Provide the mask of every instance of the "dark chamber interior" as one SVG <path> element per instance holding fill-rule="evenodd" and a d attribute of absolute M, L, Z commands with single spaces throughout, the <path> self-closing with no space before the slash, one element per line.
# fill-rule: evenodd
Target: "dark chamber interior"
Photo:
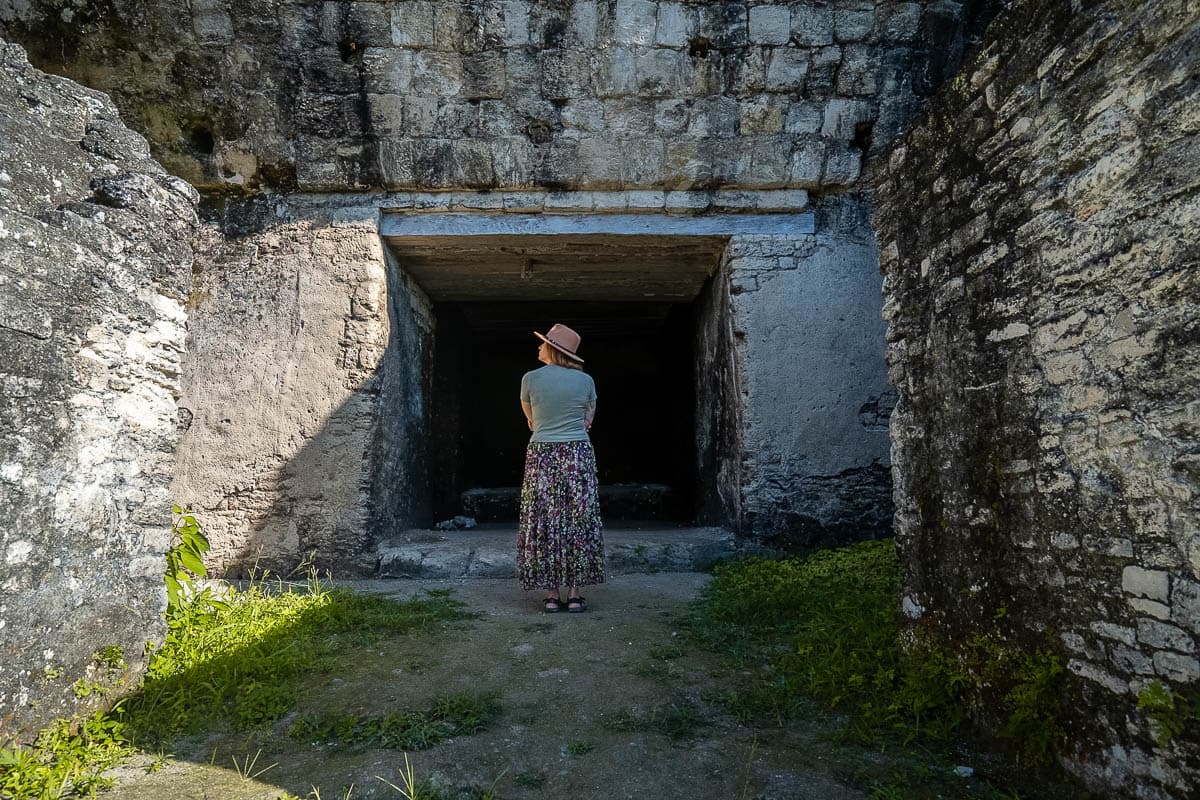
<path fill-rule="evenodd" d="M 544 332 L 557 322 L 568 324 L 582 335 L 580 354 L 597 387 L 597 414 L 591 431 L 602 494 L 602 509 L 614 491 L 654 492 L 654 489 L 617 485 L 654 484 L 669 486 L 649 513 L 634 506 L 608 503 L 610 507 L 667 521 L 691 521 L 695 504 L 695 446 L 694 302 L 580 301 L 502 302 L 435 302 L 435 330 L 428 412 L 431 431 L 430 473 L 434 519 L 439 520 L 466 512 L 462 498 L 464 490 L 520 486 L 530 433 L 520 406 L 519 389 L 522 374 L 543 365 L 536 359 L 540 341 L 532 331 Z M 510 521 L 516 517 L 509 508 L 492 516 L 492 521 Z"/>
<path fill-rule="evenodd" d="M 728 239 L 714 234 L 654 234 L 644 221 L 617 220 L 609 232 L 530 233 L 531 220 L 491 220 L 492 232 L 479 232 L 455 216 L 430 225 L 431 233 L 403 233 L 384 239 L 395 258 L 398 298 L 408 281 L 421 290 L 395 307 L 410 358 L 418 352 L 423 365 L 415 382 L 395 391 L 395 397 L 421 395 L 421 407 L 392 444 L 396 481 L 391 498 L 413 491 L 424 498 L 405 509 L 406 523 L 418 526 L 464 514 L 483 522 L 515 522 L 530 432 L 519 404 L 521 375 L 539 367 L 537 332 L 562 322 L 581 333 L 580 354 L 597 387 L 597 415 L 590 433 L 597 460 L 603 520 L 726 525 L 734 514 L 739 395 L 733 364 L 727 276 L 721 266 Z M 419 461 L 405 462 L 405 437 L 422 436 Z M 558 227 L 586 227 L 587 218 L 554 218 Z"/>

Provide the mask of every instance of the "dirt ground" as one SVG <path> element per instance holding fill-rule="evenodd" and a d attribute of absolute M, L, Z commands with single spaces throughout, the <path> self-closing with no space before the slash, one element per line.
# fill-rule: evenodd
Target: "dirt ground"
<path fill-rule="evenodd" d="M 354 652 L 337 671 L 312 678 L 296 714 L 333 710 L 364 714 L 428 708 L 434 696 L 450 691 L 495 692 L 502 710 L 498 720 L 480 733 L 460 736 L 408 755 L 417 779 L 431 782 L 442 798 L 731 798 L 737 800 L 836 800 L 867 797 L 854 783 L 852 764 L 872 757 L 829 743 L 830 721 L 794 722 L 785 727 L 749 727 L 739 724 L 718 701 L 721 693 L 750 675 L 691 645 L 673 623 L 710 577 L 697 572 L 613 576 L 607 585 L 586 588 L 589 610 L 582 614 L 541 614 L 538 592 L 522 592 L 512 580 L 481 579 L 368 581 L 350 584 L 355 590 L 406 598 L 430 589 L 447 589 L 479 617 L 440 633 L 390 638 L 369 651 Z M 286 734 L 294 713 L 258 735 L 216 735 L 182 741 L 165 757 L 140 756 L 112 773 L 119 783 L 107 796 L 119 800 L 264 800 L 292 796 L 318 798 L 403 798 L 385 782 L 402 786 L 403 752 L 378 749 L 340 750 L 290 739 Z"/>

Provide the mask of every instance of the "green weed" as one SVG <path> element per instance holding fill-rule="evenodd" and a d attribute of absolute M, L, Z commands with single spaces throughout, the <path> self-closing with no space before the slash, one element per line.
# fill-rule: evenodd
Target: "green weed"
<path fill-rule="evenodd" d="M 375 747 L 408 750 L 418 750 L 431 747 L 452 736 L 476 733 L 486 728 L 499 716 L 500 707 L 494 694 L 463 694 L 438 696 L 428 712 L 393 712 L 380 716 L 366 717 L 334 712 L 305 716 L 293 723 L 287 732 L 291 738 L 340 748 L 355 747 Z"/>
<path fill-rule="evenodd" d="M 62 720 L 41 732 L 31 748 L 15 744 L 0 748 L 0 797 L 27 798 L 31 800 L 51 800 L 66 796 L 94 796 L 97 790 L 111 786 L 111 780 L 100 776 L 103 772 L 135 752 L 126 742 L 121 723 L 98 713 L 80 723 Z"/>
<path fill-rule="evenodd" d="M 684 655 L 684 650 L 679 644 L 672 642 L 667 644 L 651 647 L 647 654 L 653 659 L 667 661 L 678 659 Z"/>
<path fill-rule="evenodd" d="M 1183 695 L 1174 692 L 1156 679 L 1138 693 L 1138 708 L 1144 711 L 1154 724 L 1154 735 L 1159 746 L 1165 747 L 1184 730 L 1190 720 L 1200 719 L 1200 693 L 1190 699 Z"/>
<path fill-rule="evenodd" d="M 577 756 L 584 755 L 591 752 L 595 749 L 595 744 L 590 742 L 578 741 L 574 741 L 567 744 L 566 751 L 570 756 Z"/>
<path fill-rule="evenodd" d="M 648 712 L 638 713 L 631 711 L 623 711 L 602 716 L 599 721 L 601 727 L 618 732 L 628 732 L 647 731 L 657 733 L 675 741 L 692 738 L 708 725 L 698 705 L 690 698 L 679 696 L 668 702 L 654 706 Z"/>
<path fill-rule="evenodd" d="M 265 766 L 258 766 L 258 760 L 261 755 L 261 749 L 255 753 L 253 757 L 246 755 L 240 763 L 236 756 L 231 758 L 233 764 L 236 772 L 243 780 L 248 781 L 256 780 L 262 775 L 279 765 L 275 762 Z"/>
<path fill-rule="evenodd" d="M 539 789 L 544 786 L 547 780 L 547 776 L 541 772 L 536 772 L 528 771 L 519 773 L 513 776 L 512 780 L 515 785 L 524 788 Z"/>

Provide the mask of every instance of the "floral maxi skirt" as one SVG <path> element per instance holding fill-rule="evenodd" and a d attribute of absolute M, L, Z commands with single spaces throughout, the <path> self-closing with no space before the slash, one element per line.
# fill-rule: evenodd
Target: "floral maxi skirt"
<path fill-rule="evenodd" d="M 518 579 L 523 589 L 592 585 L 604 582 L 604 549 L 598 495 L 598 481 L 594 453 L 590 440 L 565 442 L 528 442 L 521 492 L 517 552 Z"/>

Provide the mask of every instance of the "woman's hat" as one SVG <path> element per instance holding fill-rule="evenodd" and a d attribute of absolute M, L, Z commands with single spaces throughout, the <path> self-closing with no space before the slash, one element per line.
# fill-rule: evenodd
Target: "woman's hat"
<path fill-rule="evenodd" d="M 575 353 L 581 340 L 580 335 L 569 327 L 561 324 L 554 324 L 550 330 L 544 335 L 534 330 L 534 335 L 581 364 L 584 360 Z"/>

